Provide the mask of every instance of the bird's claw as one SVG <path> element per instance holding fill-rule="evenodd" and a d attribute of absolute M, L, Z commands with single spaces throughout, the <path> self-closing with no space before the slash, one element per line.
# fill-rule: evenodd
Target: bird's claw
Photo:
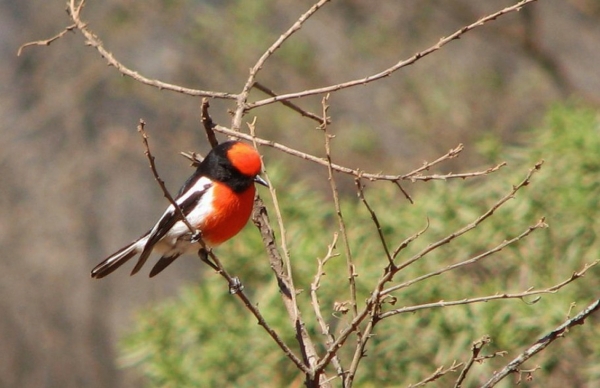
<path fill-rule="evenodd" d="M 238 277 L 233 277 L 230 282 L 229 285 L 229 293 L 233 295 L 238 293 L 242 291 L 244 288 L 243 284 L 241 282 Z"/>

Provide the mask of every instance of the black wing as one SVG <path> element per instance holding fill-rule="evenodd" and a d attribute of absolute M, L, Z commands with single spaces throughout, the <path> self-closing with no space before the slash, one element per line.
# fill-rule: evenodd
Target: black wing
<path fill-rule="evenodd" d="M 179 213 L 171 204 L 157 223 L 148 235 L 148 239 L 137 263 L 131 273 L 132 276 L 139 271 L 150 255 L 156 243 L 162 239 L 181 218 Z M 188 190 L 179 195 L 176 201 L 185 216 L 191 212 L 199 202 L 204 194 L 212 187 L 212 182 L 207 178 L 201 177 L 188 187 Z"/>

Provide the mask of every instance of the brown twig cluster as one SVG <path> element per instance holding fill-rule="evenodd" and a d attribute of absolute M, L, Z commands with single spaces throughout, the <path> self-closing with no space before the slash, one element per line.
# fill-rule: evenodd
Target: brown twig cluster
<path fill-rule="evenodd" d="M 524 179 L 472 222 L 436 241 L 406 260 L 399 262 L 400 254 L 426 231 L 429 225 L 393 247 L 384 234 L 378 216 L 365 195 L 365 181 L 389 181 L 396 185 L 408 200 L 413 200 L 401 185 L 401 181 L 408 182 L 473 178 L 493 174 L 506 164 L 500 163 L 483 170 L 463 173 L 433 174 L 430 169 L 460 155 L 464 147 L 460 144 L 435 160 L 424 164 L 405 174 L 370 173 L 334 163 L 331 147 L 332 136 L 329 132 L 328 93 L 381 80 L 433 53 L 465 34 L 509 13 L 517 11 L 536 0 L 524 0 L 482 18 L 441 39 L 434 45 L 377 73 L 337 84 L 285 94 L 278 94 L 257 80 L 260 71 L 273 54 L 294 34 L 301 29 L 306 21 L 330 1 L 319 0 L 295 21 L 260 57 L 252 67 L 239 93 L 193 89 L 147 78 L 118 61 L 81 18 L 85 0 L 68 0 L 67 9 L 73 23 L 51 39 L 27 43 L 19 48 L 19 52 L 31 45 L 49 45 L 70 31 L 78 31 L 86 38 L 86 44 L 96 49 L 107 62 L 121 73 L 143 84 L 192 96 L 202 96 L 201 119 L 209 143 L 213 148 L 218 142 L 214 132 L 250 141 L 259 146 L 267 146 L 305 161 L 326 168 L 338 226 L 323 258 L 318 260 L 310 291 L 313 312 L 324 341 L 320 345 L 309 333 L 296 300 L 297 290 L 294 284 L 293 267 L 288 254 L 285 223 L 279 205 L 276 192 L 271 184 L 270 194 L 280 232 L 277 239 L 262 199 L 256 197 L 253 221 L 261 233 L 270 264 L 279 286 L 283 303 L 296 334 L 300 355 L 295 352 L 268 323 L 240 286 L 238 280 L 227 272 L 214 252 L 207 250 L 205 260 L 225 278 L 232 290 L 290 361 L 304 374 L 306 387 L 329 387 L 336 378 L 344 388 L 352 386 L 369 343 L 379 322 L 401 314 L 427 309 L 487 302 L 499 299 L 520 299 L 555 292 L 584 275 L 595 263 L 586 266 L 566 280 L 544 289 L 530 289 L 517 293 L 505 293 L 396 308 L 389 302 L 395 300 L 394 293 L 430 278 L 477 263 L 526 238 L 535 231 L 547 226 L 543 218 L 520 233 L 475 256 L 402 282 L 395 282 L 395 275 L 419 261 L 424 260 L 435 250 L 477 228 L 530 183 L 533 176 L 542 166 L 542 161 L 532 167 Z M 340 173 L 354 177 L 358 197 L 369 213 L 378 239 L 385 256 L 381 258 L 382 273 L 373 285 L 367 301 L 359 301 L 357 295 L 357 273 L 335 177 Z M 323 134 L 324 156 L 318 156 L 257 136 L 254 123 L 248 125 L 249 133 L 241 132 L 244 115 L 254 109 L 278 102 L 318 124 Z M 319 300 L 319 290 L 329 262 L 340 254 L 335 250 L 339 242 L 343 246 L 342 250 L 346 263 L 348 286 L 348 301 L 338 307 L 338 311 L 349 316 L 349 324 L 335 334 L 325 320 Z M 600 302 L 596 302 L 538 341 L 489 380 L 484 387 L 492 387 L 509 374 L 517 372 L 520 365 L 596 311 Z M 464 363 L 455 362 L 449 367 L 441 366 L 425 379 L 411 387 L 424 386 L 452 372 L 460 371 L 454 386 L 461 387 L 473 365 L 501 354 L 480 355 L 491 339 L 484 337 L 472 345 L 470 358 Z M 209 114 L 208 98 L 223 99 L 235 102 L 230 128 L 215 124 Z M 165 196 L 178 212 L 194 236 L 200 234 L 189 223 L 166 188 L 156 169 L 144 127 L 145 123 L 140 121 L 138 129 L 142 136 L 146 153 L 154 176 Z M 306 111 L 290 100 L 314 95 L 324 95 L 321 115 Z M 249 102 L 250 91 L 254 88 L 270 97 Z M 342 360 L 339 351 L 343 346 L 351 350 L 352 357 L 346 361 Z M 185 153 L 194 165 L 202 158 L 194 153 Z M 327 376 L 333 369 L 335 376 Z"/>

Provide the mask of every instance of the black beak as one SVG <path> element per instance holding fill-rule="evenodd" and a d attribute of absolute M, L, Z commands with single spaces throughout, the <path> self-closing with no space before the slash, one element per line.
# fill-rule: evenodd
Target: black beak
<path fill-rule="evenodd" d="M 255 182 L 262 185 L 266 187 L 269 187 L 269 185 L 261 176 L 257 175 L 256 175 L 254 179 L 254 183 Z"/>

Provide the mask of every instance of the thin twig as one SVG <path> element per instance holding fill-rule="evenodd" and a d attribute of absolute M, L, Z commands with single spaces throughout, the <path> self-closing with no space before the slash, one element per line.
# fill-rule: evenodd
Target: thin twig
<path fill-rule="evenodd" d="M 457 371 L 464 363 L 456 363 L 455 360 L 450 367 L 446 368 L 440 366 L 434 373 L 423 380 L 415 384 L 410 384 L 407 388 L 416 388 L 421 387 L 430 383 L 438 379 L 451 372 Z"/>
<path fill-rule="evenodd" d="M 393 257 L 390 253 L 389 249 L 378 218 L 376 214 L 371 207 L 367 201 L 364 195 L 364 187 L 361 182 L 359 177 L 355 179 L 355 184 L 357 188 L 358 196 L 367 209 L 376 228 L 378 233 L 379 239 L 386 255 L 388 262 L 389 266 L 394 266 Z"/>
<path fill-rule="evenodd" d="M 354 265 L 344 218 L 342 212 L 336 182 L 333 175 L 331 156 L 331 152 L 330 141 L 333 136 L 328 133 L 327 128 L 327 124 L 323 124 L 320 128 L 324 134 L 324 140 L 326 156 L 326 159 L 328 163 L 328 178 L 330 185 L 339 227 L 343 242 L 348 273 L 348 278 L 350 290 L 350 301 L 353 317 L 357 315 L 356 284 L 355 281 L 356 273 Z M 327 103 L 327 96 L 322 99 L 323 114 L 323 118 L 327 117 L 328 106 Z M 323 122 L 327 121 L 324 118 Z"/>
<path fill-rule="evenodd" d="M 295 111 L 301 115 L 301 116 L 306 117 L 315 121 L 319 123 L 319 125 L 323 124 L 323 118 L 311 112 L 305 110 L 301 108 L 297 105 L 288 101 L 281 101 L 282 105 L 283 105 Z M 253 87 L 273 97 L 277 95 L 274 91 L 258 82 L 255 82 Z M 326 118 L 328 124 L 331 122 Z"/>
<path fill-rule="evenodd" d="M 261 233 L 266 248 L 269 253 L 269 260 L 272 268 L 277 278 L 283 301 L 291 321 L 296 331 L 296 338 L 301 349 L 305 367 L 301 370 L 305 373 L 307 381 L 318 381 L 325 388 L 330 386 L 325 375 L 322 371 L 315 372 L 314 366 L 319 358 L 316 349 L 300 313 L 296 298 L 297 292 L 294 285 L 291 262 L 287 246 L 286 231 L 274 186 L 270 180 L 268 174 L 264 173 L 264 177 L 268 183 L 270 192 L 277 215 L 280 230 L 282 255 L 278 252 L 275 242 L 274 234 L 267 215 L 266 210 L 259 196 L 255 197 L 255 214 L 253 221 Z M 251 136 L 255 138 L 255 121 L 248 124 Z M 257 143 L 253 142 L 255 148 Z"/>
<path fill-rule="evenodd" d="M 433 161 L 429 162 L 425 161 L 424 160 L 423 165 L 412 171 L 404 175 L 404 178 L 420 176 L 422 171 L 429 171 L 432 167 L 445 161 L 451 159 L 457 158 L 464 149 L 464 144 L 460 143 L 454 148 L 450 149 L 447 153 Z"/>
<path fill-rule="evenodd" d="M 326 345 L 329 346 L 333 343 L 335 339 L 328 325 L 323 318 L 317 292 L 320 287 L 322 275 L 325 275 L 324 267 L 329 260 L 335 257 L 339 256 L 339 254 L 333 252 L 336 246 L 339 234 L 334 232 L 333 241 L 328 247 L 327 253 L 323 259 L 317 259 L 317 270 L 310 288 L 311 303 L 314 310 L 316 319 L 321 329 L 321 333 L 326 337 Z M 336 370 L 338 377 L 340 377 L 342 381 L 342 387 L 345 387 L 344 380 L 344 371 L 337 355 L 333 357 L 332 362 Z"/>
<path fill-rule="evenodd" d="M 350 307 L 352 311 L 352 317 L 356 317 L 358 313 L 356 290 L 356 268 L 354 264 L 345 222 L 342 211 L 336 183 L 331 166 L 331 146 L 330 142 L 333 136 L 328 133 L 328 124 L 327 114 L 329 106 L 327 104 L 328 95 L 322 99 L 322 111 L 323 123 L 320 127 L 324 135 L 324 139 L 326 158 L 328 162 L 328 176 L 338 222 L 339 229 L 343 240 L 348 276 L 348 283 L 350 291 Z M 343 386 L 351 387 L 357 367 L 358 361 L 353 361 L 346 375 L 342 378 Z M 357 351 L 361 353 L 368 338 L 365 338 L 358 325 L 355 328 L 357 343 Z M 335 341 L 329 341 L 328 345 L 331 349 L 331 344 Z M 337 354 L 333 354 L 332 359 L 337 358 Z"/>
<path fill-rule="evenodd" d="M 287 241 L 287 234 L 276 190 L 267 173 L 262 174 L 269 185 L 269 189 L 276 215 L 277 222 L 279 227 L 279 233 L 281 242 L 280 245 L 282 254 L 282 258 L 286 269 L 286 278 L 288 279 L 287 286 L 290 293 L 293 308 L 291 318 L 293 322 L 297 322 L 299 311 L 297 307 L 296 292 L 293 280 L 292 268 Z M 248 123 L 249 130 L 251 135 L 255 136 L 255 122 Z"/>
<path fill-rule="evenodd" d="M 410 243 L 411 243 L 421 236 L 421 235 L 427 231 L 430 225 L 429 217 L 428 219 L 427 217 L 427 222 L 425 227 L 421 230 L 410 236 L 401 243 L 394 251 L 392 255 L 393 258 L 395 259 L 400 252 L 408 247 Z"/>
<path fill-rule="evenodd" d="M 491 341 L 490 337 L 486 335 L 479 340 L 473 343 L 471 347 L 471 355 L 468 361 L 465 365 L 458 377 L 456 382 L 453 388 L 458 388 L 462 387 L 462 384 L 468 373 L 475 362 L 478 358 L 480 353 L 484 346 L 490 343 Z"/>
<path fill-rule="evenodd" d="M 408 193 L 402 186 L 399 181 L 393 181 L 399 189 L 404 195 L 407 200 L 412 204 L 414 204 L 414 202 L 412 198 Z"/>
<path fill-rule="evenodd" d="M 462 173 L 435 174 L 429 175 L 423 175 L 419 174 L 414 176 L 405 175 L 404 179 L 408 179 L 413 182 L 418 181 L 441 180 L 454 179 L 462 179 L 471 178 L 475 177 L 489 174 L 495 172 L 506 165 L 506 162 L 502 162 L 497 165 L 489 168 L 483 171 L 476 172 Z"/>
<path fill-rule="evenodd" d="M 17 56 L 21 55 L 23 50 L 27 47 L 36 45 L 37 46 L 49 46 L 50 44 L 64 36 L 64 35 L 70 31 L 72 31 L 77 27 L 76 24 L 72 24 L 56 35 L 48 39 L 29 42 L 24 44 L 20 46 L 17 52 Z"/>
<path fill-rule="evenodd" d="M 600 309 L 600 299 L 596 300 L 585 309 L 573 318 L 566 321 L 562 324 L 537 341 L 509 363 L 500 371 L 494 374 L 492 378 L 484 384 L 481 388 L 490 388 L 494 386 L 508 375 L 517 371 L 519 366 L 539 352 L 543 350 L 549 345 L 557 339 L 565 336 L 572 327 L 585 324 L 585 319 Z"/>
<path fill-rule="evenodd" d="M 387 69 L 378 73 L 359 79 L 320 88 L 306 90 L 299 92 L 285 94 L 270 98 L 257 101 L 248 105 L 247 110 L 270 104 L 284 100 L 289 100 L 314 95 L 331 93 L 343 89 L 370 83 L 389 76 L 393 73 L 403 68 L 413 64 L 422 58 L 440 49 L 447 44 L 454 40 L 459 39 L 462 35 L 504 15 L 513 12 L 518 11 L 523 7 L 538 0 L 523 0 L 516 4 L 492 14 L 486 16 L 467 26 L 463 27 L 447 37 L 441 38 L 438 43 L 420 52 L 405 60 L 401 61 Z"/>

